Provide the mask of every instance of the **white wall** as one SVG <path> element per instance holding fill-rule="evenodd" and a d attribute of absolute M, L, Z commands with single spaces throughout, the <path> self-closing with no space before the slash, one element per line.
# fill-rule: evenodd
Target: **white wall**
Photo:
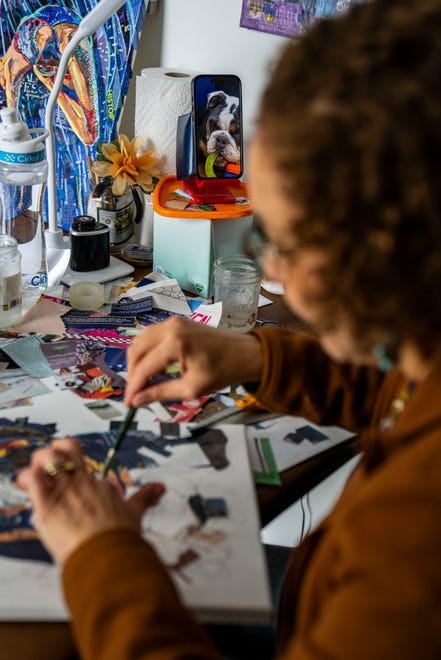
<path fill-rule="evenodd" d="M 246 142 L 252 133 L 252 122 L 262 87 L 266 78 L 272 61 L 286 40 L 285 38 L 239 27 L 242 2 L 238 0 L 160 0 L 159 14 L 147 16 L 135 65 L 135 72 L 123 117 L 121 128 L 127 127 L 125 132 L 133 134 L 134 109 L 133 104 L 136 73 L 149 66 L 160 66 L 199 71 L 203 73 L 232 73 L 238 75 L 242 80 L 243 99 L 244 138 Z"/>
<path fill-rule="evenodd" d="M 181 67 L 213 73 L 232 73 L 241 77 L 243 92 L 243 111 L 245 139 L 249 138 L 250 124 L 254 115 L 257 102 L 271 62 L 283 43 L 284 38 L 239 27 L 242 0 L 162 0 L 164 16 L 161 60 L 163 66 Z"/>

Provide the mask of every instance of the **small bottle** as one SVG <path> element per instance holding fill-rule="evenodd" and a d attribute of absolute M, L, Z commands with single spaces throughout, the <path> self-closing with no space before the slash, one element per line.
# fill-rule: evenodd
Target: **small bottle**
<path fill-rule="evenodd" d="M 22 289 L 21 291 L 21 255 L 18 249 L 17 241 L 12 237 L 4 234 L 0 234 L 0 330 L 11 326 L 21 318 Z"/>
<path fill-rule="evenodd" d="M 43 129 L 29 129 L 25 123 L 19 119 L 15 108 L 7 107 L 0 110 L 1 121 L 0 126 L 0 232 L 11 236 L 16 239 L 22 258 L 21 266 L 22 280 L 22 295 L 26 298 L 37 298 L 47 287 L 48 275 L 43 220 L 42 216 L 44 196 L 47 178 L 47 164 L 43 142 L 49 132 Z"/>

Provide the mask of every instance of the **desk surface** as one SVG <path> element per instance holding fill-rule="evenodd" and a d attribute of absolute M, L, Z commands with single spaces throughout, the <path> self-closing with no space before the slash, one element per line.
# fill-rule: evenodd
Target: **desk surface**
<path fill-rule="evenodd" d="M 355 455 L 359 449 L 357 440 L 351 439 L 339 445 L 283 472 L 281 476 L 282 486 L 257 486 L 257 493 L 262 525 L 265 525 Z M 53 660 L 74 660 L 76 656 L 68 623 L 16 623 L 0 622 L 0 660 L 45 660 L 49 657 Z M 306 329 L 301 321 L 292 314 L 281 297 L 262 290 L 264 296 L 274 301 L 272 305 L 259 308 L 258 320 L 278 321 L 287 327 L 295 329 Z"/>

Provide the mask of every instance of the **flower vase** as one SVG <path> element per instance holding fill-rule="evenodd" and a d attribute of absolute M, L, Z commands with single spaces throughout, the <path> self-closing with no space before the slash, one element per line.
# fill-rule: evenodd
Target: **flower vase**
<path fill-rule="evenodd" d="M 140 195 L 143 199 L 143 210 L 141 220 L 135 226 L 135 230 L 130 242 L 136 244 L 149 247 L 153 247 L 153 210 L 152 193 L 145 193 L 140 190 Z"/>
<path fill-rule="evenodd" d="M 137 186 L 127 185 L 122 195 L 113 195 L 112 190 L 112 177 L 105 177 L 95 188 L 89 200 L 88 207 L 88 213 L 94 217 L 100 222 L 107 225 L 110 231 L 110 252 L 117 257 L 121 252 L 121 247 L 130 240 L 134 233 L 137 224 L 141 224 L 143 213 L 143 195 Z"/>

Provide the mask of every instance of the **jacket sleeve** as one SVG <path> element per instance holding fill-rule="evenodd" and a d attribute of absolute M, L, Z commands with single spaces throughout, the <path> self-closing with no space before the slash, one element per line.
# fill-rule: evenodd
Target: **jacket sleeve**
<path fill-rule="evenodd" d="M 84 543 L 68 558 L 63 571 L 63 584 L 66 601 L 71 614 L 73 630 L 82 660 L 161 660 L 186 658 L 210 660 L 219 657 L 209 638 L 181 602 L 176 590 L 165 569 L 151 546 L 135 532 L 127 529 L 120 529 L 100 533 Z"/>
<path fill-rule="evenodd" d="M 361 430 L 369 421 L 384 375 L 376 368 L 358 367 L 334 362 L 324 353 L 316 339 L 302 332 L 294 332 L 286 329 L 266 328 L 252 331 L 253 335 L 259 339 L 262 348 L 263 364 L 261 380 L 257 383 L 247 384 L 247 387 L 265 407 L 280 413 L 305 416 L 312 422 L 323 424 L 338 424 L 355 431 Z"/>
<path fill-rule="evenodd" d="M 441 533 L 439 518 L 441 495 L 440 479 L 439 436 L 430 442 L 432 448 L 425 454 L 428 444 L 421 441 L 416 451 L 404 449 L 389 469 L 383 467 L 374 479 L 353 498 L 346 510 L 330 515 L 336 517 L 327 538 L 323 537 L 309 564 L 303 579 L 297 611 L 296 631 L 278 657 L 282 660 L 323 660 L 331 658 L 346 660 L 398 659 L 403 660 L 434 660 L 441 657 L 441 573 L 440 569 Z"/>

